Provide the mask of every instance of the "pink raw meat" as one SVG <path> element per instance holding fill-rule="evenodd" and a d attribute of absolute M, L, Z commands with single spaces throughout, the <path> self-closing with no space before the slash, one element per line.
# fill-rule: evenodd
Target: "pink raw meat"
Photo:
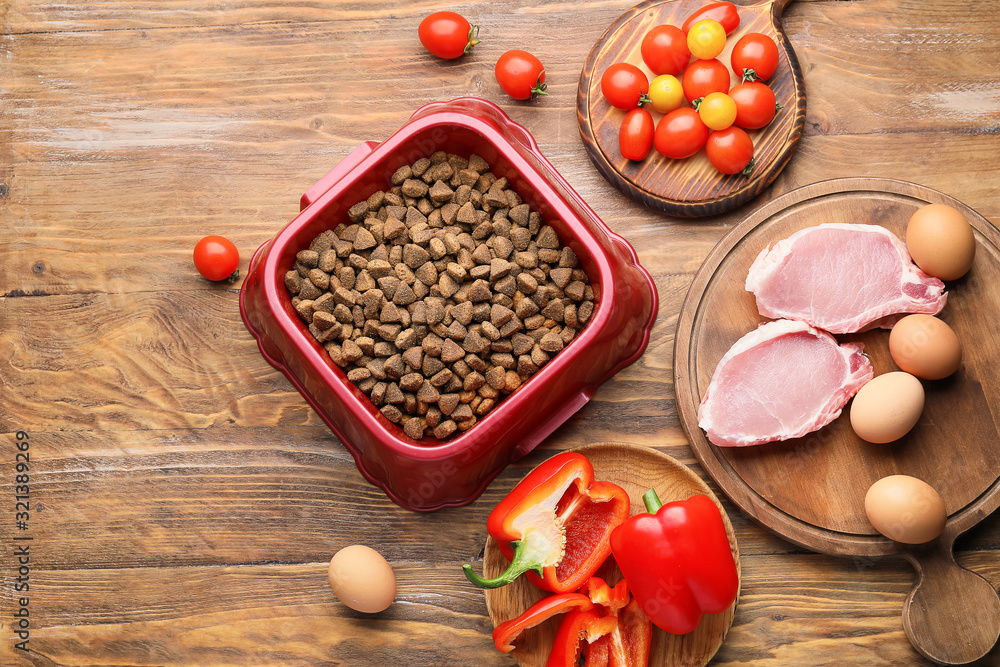
<path fill-rule="evenodd" d="M 757 257 L 749 270 L 745 287 L 755 295 L 758 311 L 763 317 L 801 320 L 813 326 L 834 333 L 851 333 L 892 323 L 899 315 L 909 313 L 937 314 L 947 301 L 943 282 L 924 273 L 912 262 L 905 245 L 898 237 L 879 225 L 828 223 L 799 230 L 786 239 L 768 245 Z"/>
<path fill-rule="evenodd" d="M 737 341 L 720 361 L 699 408 L 699 424 L 711 442 L 719 446 L 746 446 L 799 437 L 821 428 L 838 417 L 847 401 L 873 377 L 873 369 L 860 343 L 839 344 L 832 336 L 801 321 L 779 320 L 763 324 Z"/>

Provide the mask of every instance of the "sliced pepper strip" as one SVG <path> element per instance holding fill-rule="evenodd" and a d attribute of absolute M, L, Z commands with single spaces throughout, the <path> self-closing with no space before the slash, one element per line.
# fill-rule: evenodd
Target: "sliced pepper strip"
<path fill-rule="evenodd" d="M 636 600 L 632 599 L 618 614 L 618 623 L 611 640 L 610 667 L 646 667 L 648 663 L 652 636 L 652 623 L 643 611 Z"/>
<path fill-rule="evenodd" d="M 500 551 L 511 562 L 506 571 L 494 579 L 486 579 L 475 574 L 468 563 L 463 567 L 466 577 L 481 588 L 496 588 L 509 584 L 527 571 L 530 580 L 541 589 L 557 593 L 576 591 L 597 570 L 610 554 L 609 535 L 629 516 L 629 496 L 621 487 L 611 482 L 594 480 L 593 466 L 585 456 L 571 451 L 553 457 L 528 474 L 492 511 L 487 522 L 487 532 L 497 540 Z"/>
<path fill-rule="evenodd" d="M 498 650 L 504 653 L 508 653 L 514 650 L 513 642 L 523 631 L 535 626 L 558 614 L 564 613 L 572 610 L 592 610 L 594 605 L 590 598 L 580 593 L 567 593 L 545 597 L 536 603 L 519 616 L 497 625 L 493 632 L 493 638 Z"/>
<path fill-rule="evenodd" d="M 615 613 L 602 615 L 598 607 L 589 612 L 573 611 L 564 616 L 556 635 L 546 667 L 576 667 L 580 653 L 581 642 L 585 639 L 587 643 L 584 651 L 586 667 L 647 667 L 652 637 L 652 624 L 634 599 Z"/>
<path fill-rule="evenodd" d="M 597 609 L 603 609 L 607 615 L 617 618 L 616 625 L 607 633 L 588 645 L 586 651 L 586 667 L 643 667 L 647 666 L 652 636 L 652 623 L 629 593 L 627 580 L 623 579 L 613 588 L 609 587 L 603 579 L 595 576 L 590 579 L 585 586 L 592 601 Z"/>
<path fill-rule="evenodd" d="M 619 620 L 615 617 L 601 614 L 598 610 L 592 609 L 587 611 L 577 610 L 567 613 L 563 618 L 553 642 L 553 645 L 546 663 L 546 667 L 576 667 L 578 663 L 581 642 L 586 639 L 588 647 L 594 642 L 614 631 Z M 590 667 L 591 663 L 589 659 L 586 664 Z"/>
<path fill-rule="evenodd" d="M 652 488 L 643 498 L 649 513 L 637 514 L 614 530 L 610 539 L 613 553 L 635 599 L 654 624 L 671 634 L 685 634 L 694 630 L 705 613 L 720 613 L 728 609 L 738 594 L 739 578 L 720 511 L 713 501 L 703 495 L 695 495 L 685 500 L 662 505 Z"/>

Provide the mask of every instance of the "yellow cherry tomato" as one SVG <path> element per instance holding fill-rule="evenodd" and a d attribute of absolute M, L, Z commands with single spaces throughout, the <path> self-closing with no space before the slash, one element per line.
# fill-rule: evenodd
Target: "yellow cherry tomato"
<path fill-rule="evenodd" d="M 711 19 L 704 19 L 694 23 L 689 30 L 687 38 L 687 45 L 692 55 L 696 58 L 704 60 L 710 60 L 718 57 L 724 51 L 726 40 L 726 31 L 720 23 Z"/>
<path fill-rule="evenodd" d="M 724 130 L 733 124 L 737 115 L 737 108 L 735 103 L 726 93 L 713 92 L 703 98 L 698 108 L 698 112 L 701 120 L 706 126 L 713 130 Z"/>
<path fill-rule="evenodd" d="M 653 109 L 660 113 L 666 114 L 680 107 L 684 98 L 682 83 L 673 75 L 666 74 L 655 77 L 650 84 L 648 93 Z"/>

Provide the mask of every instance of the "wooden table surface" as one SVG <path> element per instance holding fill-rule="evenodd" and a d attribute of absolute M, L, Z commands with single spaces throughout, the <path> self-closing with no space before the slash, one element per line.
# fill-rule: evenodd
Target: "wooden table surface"
<path fill-rule="evenodd" d="M 511 665 L 493 646 L 483 593 L 464 580 L 460 565 L 482 558 L 487 513 L 531 467 L 560 450 L 600 441 L 624 441 L 659 449 L 702 474 L 679 424 L 671 378 L 674 323 L 693 275 L 714 244 L 754 207 L 796 187 L 836 177 L 869 176 L 909 180 L 954 196 L 1000 225 L 1000 131 L 999 16 L 990 0 L 799 0 L 786 9 L 784 26 L 804 72 L 808 104 L 804 135 L 792 161 L 766 193 L 741 209 L 710 219 L 682 220 L 651 211 L 625 198 L 598 174 L 583 150 L 574 107 L 580 70 L 591 46 L 633 0 L 469 2 L 225 1 L 103 2 L 6 0 L 0 7 L 0 483 L 4 516 L 0 517 L 0 663 L 7 665 Z M 400 509 L 362 478 L 347 452 L 284 377 L 264 361 L 238 314 L 238 285 L 210 284 L 195 273 L 190 251 L 201 236 L 221 233 L 239 245 L 244 271 L 251 253 L 297 215 L 299 196 L 362 141 L 386 139 L 422 104 L 467 95 L 493 100 L 534 135 L 543 153 L 614 231 L 629 239 L 657 284 L 661 304 L 648 349 L 534 452 L 512 465 L 471 505 L 424 515 Z M 906 562 L 840 559 L 804 551 L 760 528 L 726 500 L 742 552 L 742 593 L 733 628 L 712 665 L 927 665 L 902 632 L 900 610 L 914 575 Z M 371 544 L 388 558 L 399 580 L 397 603 L 374 618 L 352 612 L 333 598 L 325 573 L 331 554 L 351 543 Z M 420 18 L 437 9 L 455 9 L 482 25 L 480 46 L 457 62 L 438 61 L 423 50 L 415 35 Z M 492 64 L 509 48 L 529 48 L 546 64 L 549 97 L 521 103 L 502 94 Z M 989 518 L 957 542 L 958 562 L 1000 585 L 1000 517 Z M 30 456 L 30 513 L 22 530 L 15 523 L 16 453 L 26 433 Z M 30 609 L 28 653 L 14 647 L 22 608 Z M 979 664 L 1000 665 L 1000 649 Z M 17 554 L 29 544 L 29 564 Z"/>

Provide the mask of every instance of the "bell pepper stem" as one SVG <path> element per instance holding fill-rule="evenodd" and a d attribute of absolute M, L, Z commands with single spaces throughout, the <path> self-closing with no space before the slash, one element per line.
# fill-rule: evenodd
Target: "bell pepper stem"
<path fill-rule="evenodd" d="M 655 488 L 650 488 L 643 496 L 643 501 L 648 512 L 655 515 L 663 505 L 659 498 Z"/>
<path fill-rule="evenodd" d="M 498 576 L 492 579 L 486 579 L 477 575 L 470 564 L 463 565 L 463 570 L 468 580 L 478 587 L 486 589 L 498 588 L 510 584 L 523 574 L 529 571 L 535 571 L 539 576 L 543 576 L 543 567 L 540 563 L 529 561 L 525 554 L 526 550 L 522 548 L 522 542 L 517 541 L 511 543 L 514 548 L 514 553 L 512 561 L 506 570 Z"/>

